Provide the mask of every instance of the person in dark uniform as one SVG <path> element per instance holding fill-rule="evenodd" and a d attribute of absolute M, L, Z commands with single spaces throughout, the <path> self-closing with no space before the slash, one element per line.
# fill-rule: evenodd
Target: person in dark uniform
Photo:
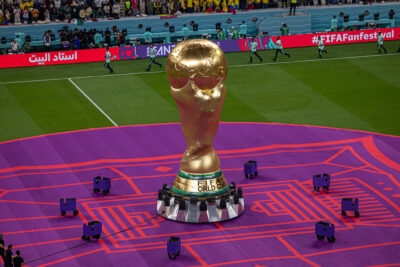
<path fill-rule="evenodd" d="M 24 259 L 20 256 L 20 252 L 18 249 L 16 252 L 16 255 L 13 259 L 13 261 L 14 267 L 21 267 L 24 262 Z"/>
<path fill-rule="evenodd" d="M 0 244 L 0 255 L 2 259 L 3 263 L 5 263 L 5 251 L 4 246 L 1 242 Z"/>
<path fill-rule="evenodd" d="M 12 261 L 13 256 L 12 249 L 12 245 L 8 245 L 8 247 L 5 253 L 5 259 L 4 266 L 7 267 L 11 267 L 13 266 Z"/>
<path fill-rule="evenodd" d="M 5 262 L 5 254 L 4 243 L 3 234 L 0 233 L 0 257 L 2 258 L 3 262 L 4 264 Z"/>

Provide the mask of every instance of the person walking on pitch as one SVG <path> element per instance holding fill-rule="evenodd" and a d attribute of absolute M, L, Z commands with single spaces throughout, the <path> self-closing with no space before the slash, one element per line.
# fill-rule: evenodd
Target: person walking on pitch
<path fill-rule="evenodd" d="M 276 47 L 275 58 L 274 56 L 273 61 L 277 61 L 276 60 L 278 56 L 278 53 L 282 53 L 280 54 L 285 55 L 289 58 L 290 58 L 290 54 L 286 53 L 283 51 L 283 47 L 279 36 L 278 35 L 276 43 Z"/>
<path fill-rule="evenodd" d="M 150 71 L 150 70 L 152 63 L 153 63 L 157 65 L 161 68 L 162 66 L 163 65 L 155 61 L 156 56 L 156 52 L 157 52 L 155 47 L 154 47 L 152 43 L 150 46 L 150 61 L 147 69 L 146 70 L 146 71 Z"/>
<path fill-rule="evenodd" d="M 322 56 L 322 54 L 323 52 L 327 54 L 327 50 L 325 49 L 324 48 L 324 44 L 320 36 L 318 38 L 318 46 L 319 58 L 323 57 Z"/>
<path fill-rule="evenodd" d="M 387 51 L 385 47 L 383 46 L 383 42 L 384 38 L 381 32 L 378 32 L 378 41 L 376 42 L 378 42 L 377 46 L 379 55 L 381 52 L 381 48 L 383 49 L 385 54 L 387 53 Z"/>
<path fill-rule="evenodd" d="M 109 68 L 110 73 L 113 73 L 113 70 L 110 65 L 111 57 L 111 53 L 109 52 L 109 48 L 107 45 L 106 49 L 106 53 L 105 57 L 106 59 L 105 66 L 108 70 Z"/>
<path fill-rule="evenodd" d="M 16 267 L 20 267 L 24 264 L 24 260 L 20 255 L 20 251 L 18 250 L 16 251 L 16 255 L 13 259 L 13 266 Z"/>
<path fill-rule="evenodd" d="M 254 38 L 251 39 L 250 50 L 251 50 L 250 57 L 250 62 L 248 63 L 252 63 L 252 58 L 253 54 L 258 57 L 258 58 L 260 61 L 261 62 L 264 60 L 258 55 L 257 50 L 258 45 Z"/>
<path fill-rule="evenodd" d="M 10 244 L 5 252 L 5 257 L 4 266 L 7 267 L 12 267 L 13 265 L 12 260 L 13 258 L 12 245 Z"/>

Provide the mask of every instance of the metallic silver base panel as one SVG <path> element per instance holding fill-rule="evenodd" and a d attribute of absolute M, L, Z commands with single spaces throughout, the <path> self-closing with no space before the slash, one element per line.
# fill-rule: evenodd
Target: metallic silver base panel
<path fill-rule="evenodd" d="M 172 195 L 168 186 L 164 185 L 162 190 L 159 190 L 157 202 L 157 213 L 163 217 L 171 220 L 192 223 L 209 223 L 229 220 L 240 216 L 244 211 L 244 200 L 241 187 L 236 190 L 236 188 L 233 182 L 230 187 L 229 194 L 222 196 L 218 199 L 214 198 L 200 199 L 193 198 L 189 199 L 181 197 L 176 195 Z"/>

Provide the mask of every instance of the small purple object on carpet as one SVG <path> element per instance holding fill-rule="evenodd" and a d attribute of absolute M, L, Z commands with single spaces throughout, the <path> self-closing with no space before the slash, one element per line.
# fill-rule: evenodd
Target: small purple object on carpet
<path fill-rule="evenodd" d="M 342 215 L 345 216 L 346 216 L 346 211 L 353 211 L 356 218 L 360 216 L 359 209 L 359 202 L 357 198 L 353 200 L 352 198 L 342 198 L 341 203 Z"/>
<path fill-rule="evenodd" d="M 67 198 L 65 201 L 62 197 L 60 200 L 60 211 L 62 216 L 63 216 L 67 213 L 65 212 L 73 212 L 74 216 L 78 215 L 78 211 L 76 208 L 76 198 Z"/>
<path fill-rule="evenodd" d="M 172 236 L 167 243 L 167 252 L 170 259 L 176 259 L 176 257 L 180 255 L 181 247 L 181 241 L 179 237 L 174 237 Z"/>
<path fill-rule="evenodd" d="M 250 160 L 244 164 L 244 171 L 246 179 L 252 179 L 253 177 L 258 175 L 257 166 L 257 161 Z"/>
<path fill-rule="evenodd" d="M 319 240 L 323 240 L 325 236 L 327 239 L 331 243 L 335 241 L 335 228 L 334 224 L 331 224 L 326 222 L 320 221 L 315 224 L 315 232 L 318 239 Z"/>
<path fill-rule="evenodd" d="M 83 233 L 82 240 L 90 241 L 90 238 L 96 239 L 96 240 L 100 239 L 100 236 L 102 232 L 102 223 L 98 221 L 92 221 L 86 224 L 83 224 Z"/>

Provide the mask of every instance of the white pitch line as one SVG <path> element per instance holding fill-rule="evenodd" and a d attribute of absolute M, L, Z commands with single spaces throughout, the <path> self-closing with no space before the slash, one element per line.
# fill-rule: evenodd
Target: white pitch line
<path fill-rule="evenodd" d="M 165 73 L 165 71 L 154 71 L 152 72 L 138 72 L 110 74 L 99 75 L 87 76 L 76 76 L 72 77 L 54 78 L 47 79 L 33 80 L 11 81 L 12 82 L 0 82 L 0 85 L 5 84 L 15 84 L 22 83 L 39 82 L 54 81 L 63 80 L 76 79 L 80 79 L 95 78 L 120 76 L 135 75 L 145 74 L 160 73 Z"/>
<path fill-rule="evenodd" d="M 290 64 L 297 63 L 320 62 L 326 61 L 341 60 L 351 59 L 375 57 L 390 56 L 400 55 L 399 53 L 394 53 L 390 54 L 379 54 L 359 56 L 340 57 L 334 58 L 326 58 L 316 59 L 304 60 L 290 61 L 276 62 L 272 62 L 253 64 L 234 65 L 228 66 L 229 68 L 244 67 L 258 66 L 267 65 Z M 24 80 L 20 81 L 0 82 L 0 85 L 13 84 L 23 83 L 38 82 L 55 81 L 60 80 L 81 79 L 94 78 L 109 77 L 120 76 L 137 75 L 148 74 L 161 73 L 165 73 L 165 71 L 154 71 L 152 72 L 135 72 L 127 73 L 98 75 L 88 76 L 80 76 L 60 78 L 55 78 L 36 80 Z"/>
<path fill-rule="evenodd" d="M 99 75 L 89 76 L 73 77 L 75 79 L 80 79 L 95 78 L 104 77 L 119 76 L 136 75 L 148 74 L 161 73 L 165 73 L 165 71 L 154 71 L 152 72 L 139 72 L 123 73 L 111 74 Z"/>
<path fill-rule="evenodd" d="M 79 88 L 75 82 L 73 82 L 71 78 L 68 78 L 68 81 L 80 92 L 98 109 L 113 125 L 118 127 L 118 126 L 103 110 L 87 95 L 84 91 Z"/>
<path fill-rule="evenodd" d="M 257 64 L 247 64 L 239 65 L 227 66 L 231 68 L 238 67 L 251 66 L 270 65 L 279 64 L 298 63 L 303 63 L 321 61 L 330 61 L 334 60 L 351 59 L 364 58 L 377 57 L 386 56 L 399 55 L 398 53 L 395 53 L 391 54 L 377 54 L 373 55 L 357 56 L 344 57 L 336 58 L 325 58 L 309 60 L 288 61 L 278 62 L 259 63 Z"/>

